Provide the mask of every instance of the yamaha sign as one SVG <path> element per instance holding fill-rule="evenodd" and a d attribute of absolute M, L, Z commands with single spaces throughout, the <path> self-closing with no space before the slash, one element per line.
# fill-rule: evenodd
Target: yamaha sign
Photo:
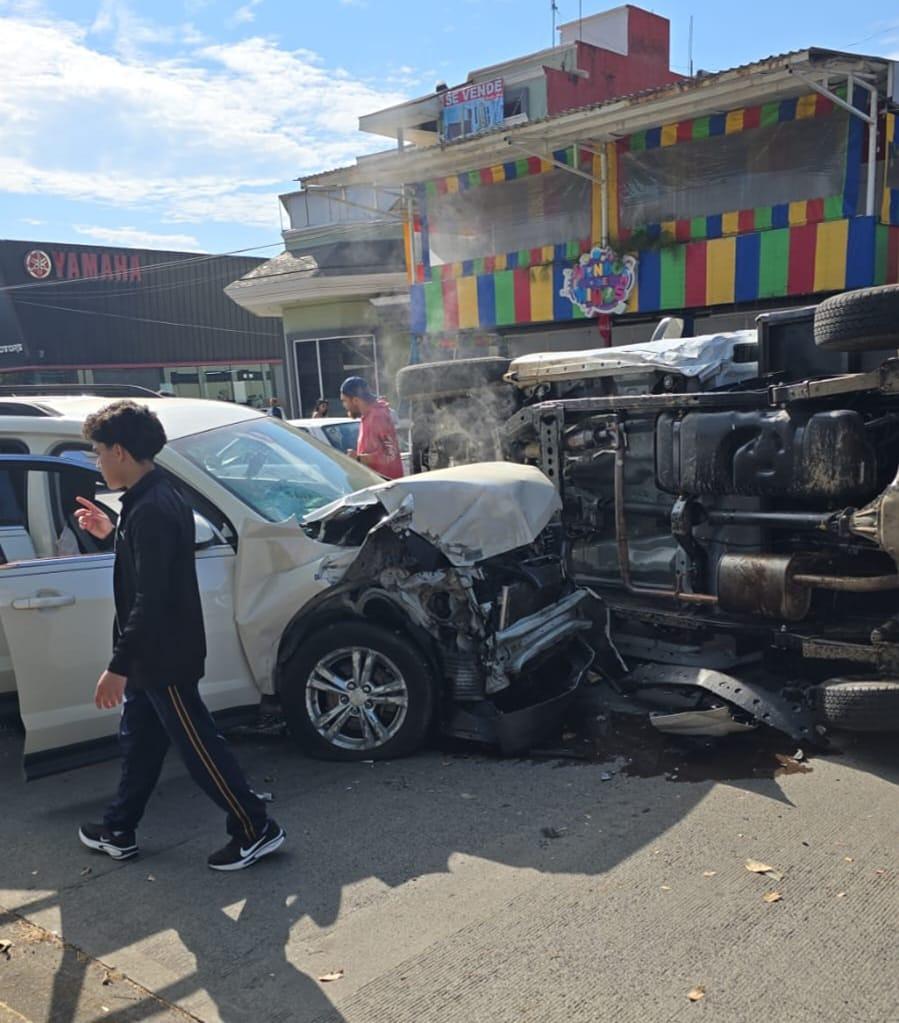
<path fill-rule="evenodd" d="M 140 254 L 132 252 L 102 252 L 63 250 L 45 250 L 36 248 L 28 251 L 24 258 L 24 267 L 27 274 L 36 281 L 90 279 L 117 282 L 141 282 Z"/>

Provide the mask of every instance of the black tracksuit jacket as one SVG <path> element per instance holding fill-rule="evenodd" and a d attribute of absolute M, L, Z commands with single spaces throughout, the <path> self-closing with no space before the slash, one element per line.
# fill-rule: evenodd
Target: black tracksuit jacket
<path fill-rule="evenodd" d="M 203 674 L 206 649 L 204 624 L 195 564 L 195 527 L 192 511 L 162 471 L 156 467 L 123 495 L 115 537 L 114 593 L 116 612 L 113 639 L 114 652 L 108 670 L 127 677 L 131 686 L 142 689 L 197 683 Z"/>

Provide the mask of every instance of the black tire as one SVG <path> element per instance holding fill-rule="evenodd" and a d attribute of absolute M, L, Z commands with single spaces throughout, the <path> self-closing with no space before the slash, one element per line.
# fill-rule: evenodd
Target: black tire
<path fill-rule="evenodd" d="M 899 681 L 871 679 L 837 679 L 827 680 L 815 688 L 816 705 L 822 722 L 836 729 L 861 732 L 888 732 L 899 731 Z"/>
<path fill-rule="evenodd" d="M 899 348 L 899 285 L 887 285 L 848 292 L 825 299 L 817 306 L 814 316 L 814 335 L 816 345 L 823 350 L 849 353 Z"/>
<path fill-rule="evenodd" d="M 502 382 L 504 374 L 508 371 L 510 363 L 508 359 L 496 357 L 476 358 L 410 365 L 400 370 L 397 375 L 397 394 L 400 399 L 408 399 L 466 393 L 472 389 Z"/>
<path fill-rule="evenodd" d="M 355 620 L 331 624 L 314 632 L 303 642 L 285 667 L 280 694 L 284 713 L 290 732 L 305 753 L 318 759 L 337 761 L 353 761 L 394 758 L 410 754 L 422 745 L 431 728 L 437 703 L 437 684 L 427 660 L 406 636 L 381 626 Z M 353 649 L 374 652 L 380 659 L 374 682 L 384 683 L 391 675 L 381 662 L 386 661 L 402 676 L 407 702 L 403 719 L 394 733 L 372 745 L 347 746 L 357 732 L 362 743 L 364 707 L 350 708 L 350 714 L 333 739 L 326 738 L 311 716 L 311 711 L 329 713 L 343 702 L 334 691 L 325 692 L 309 685 L 317 666 L 333 657 L 337 659 L 334 667 L 351 666 L 352 656 L 339 653 Z M 371 708 L 387 730 L 392 726 L 390 714 L 399 709 L 391 705 Z M 374 737 L 374 730 L 366 723 L 369 736 Z M 324 680 L 317 674 L 319 685 Z"/>

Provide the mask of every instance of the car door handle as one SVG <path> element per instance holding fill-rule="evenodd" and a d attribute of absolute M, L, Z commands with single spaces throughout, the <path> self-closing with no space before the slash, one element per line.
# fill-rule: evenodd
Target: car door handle
<path fill-rule="evenodd" d="M 12 609 L 23 610 L 54 608 L 74 605 L 76 601 L 74 595 L 61 594 L 57 595 L 38 595 L 12 600 Z"/>

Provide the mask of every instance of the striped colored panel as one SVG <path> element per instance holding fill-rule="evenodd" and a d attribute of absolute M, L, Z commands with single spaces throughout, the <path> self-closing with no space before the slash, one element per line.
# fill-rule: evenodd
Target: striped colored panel
<path fill-rule="evenodd" d="M 552 278 L 551 283 L 552 307 L 552 320 L 557 321 L 565 321 L 573 318 L 574 310 L 578 308 L 560 294 L 564 285 L 564 272 L 567 267 L 567 261 L 559 261 L 551 267 Z"/>
<path fill-rule="evenodd" d="M 444 330 L 444 309 L 441 282 L 431 281 L 422 286 L 425 297 L 427 329 L 428 334 Z"/>
<path fill-rule="evenodd" d="M 528 323 L 532 321 L 531 312 L 530 274 L 527 268 L 513 271 L 515 322 Z"/>
<path fill-rule="evenodd" d="M 678 125 L 675 123 L 662 126 L 661 131 L 661 145 L 664 147 L 675 145 L 678 141 Z"/>
<path fill-rule="evenodd" d="M 479 326 L 477 280 L 474 276 L 461 277 L 456 281 L 459 324 L 460 329 L 471 329 Z"/>
<path fill-rule="evenodd" d="M 849 231 L 846 253 L 846 264 L 845 287 L 850 289 L 868 286 L 873 282 L 875 271 L 875 243 L 874 232 L 875 222 L 873 217 L 856 217 L 848 221 Z"/>
<path fill-rule="evenodd" d="M 688 307 L 700 307 L 706 305 L 707 251 L 707 244 L 703 241 L 696 241 L 685 246 L 685 289 L 684 304 Z"/>
<path fill-rule="evenodd" d="M 427 312 L 425 302 L 424 285 L 415 284 L 410 287 L 410 331 L 413 335 L 426 333 L 427 329 Z"/>
<path fill-rule="evenodd" d="M 494 277 L 496 322 L 498 326 L 512 325 L 517 322 L 515 304 L 514 271 L 509 270 L 497 273 Z"/>
<path fill-rule="evenodd" d="M 731 304 L 734 300 L 735 266 L 735 238 L 719 238 L 708 241 L 707 262 L 707 301 L 708 305 Z"/>
<path fill-rule="evenodd" d="M 496 290 L 494 284 L 495 280 L 494 275 L 485 275 L 477 276 L 477 301 L 479 325 L 483 327 L 493 327 L 497 324 L 496 303 Z"/>
<path fill-rule="evenodd" d="M 733 235 L 738 233 L 740 229 L 740 225 L 739 221 L 740 215 L 739 211 L 722 214 L 722 233 L 725 235 Z"/>
<path fill-rule="evenodd" d="M 638 263 L 639 303 L 640 311 L 653 311 L 660 309 L 661 281 L 661 260 L 659 251 L 651 250 L 643 253 Z"/>
<path fill-rule="evenodd" d="M 788 279 L 788 294 L 803 294 L 812 292 L 814 288 L 814 263 L 816 247 L 817 224 L 793 227 L 790 232 Z"/>
<path fill-rule="evenodd" d="M 685 305 L 685 290 L 686 246 L 678 245 L 660 251 L 660 304 L 661 308 L 676 308 Z"/>
<path fill-rule="evenodd" d="M 807 210 L 807 203 L 804 199 L 800 201 L 792 202 L 788 203 L 788 220 L 789 226 L 805 225 L 808 221 Z"/>
<path fill-rule="evenodd" d="M 814 262 L 814 288 L 816 292 L 842 290 L 846 285 L 846 257 L 849 227 L 849 221 L 842 220 L 822 223 L 817 226 Z"/>
<path fill-rule="evenodd" d="M 552 321 L 554 304 L 552 292 L 553 276 L 551 266 L 536 266 L 529 269 L 530 302 L 530 312 L 531 322 L 545 322 Z"/>
<path fill-rule="evenodd" d="M 758 298 L 759 286 L 760 250 L 761 234 L 746 234 L 735 239 L 735 260 L 734 299 L 737 303 L 753 301 Z"/>
<path fill-rule="evenodd" d="M 814 93 L 799 98 L 796 105 L 796 119 L 805 119 L 814 117 L 818 115 L 818 94 Z"/>
<path fill-rule="evenodd" d="M 459 326 L 459 316 L 457 283 L 455 279 L 450 279 L 441 281 L 443 303 L 444 323 L 443 329 L 448 330 L 456 330 Z"/>
<path fill-rule="evenodd" d="M 787 293 L 787 287 L 790 241 L 790 233 L 788 229 L 775 229 L 762 232 L 760 238 L 759 298 L 781 297 Z"/>
<path fill-rule="evenodd" d="M 725 133 L 730 134 L 742 132 L 744 125 L 744 109 L 731 111 L 726 115 L 725 128 Z"/>

